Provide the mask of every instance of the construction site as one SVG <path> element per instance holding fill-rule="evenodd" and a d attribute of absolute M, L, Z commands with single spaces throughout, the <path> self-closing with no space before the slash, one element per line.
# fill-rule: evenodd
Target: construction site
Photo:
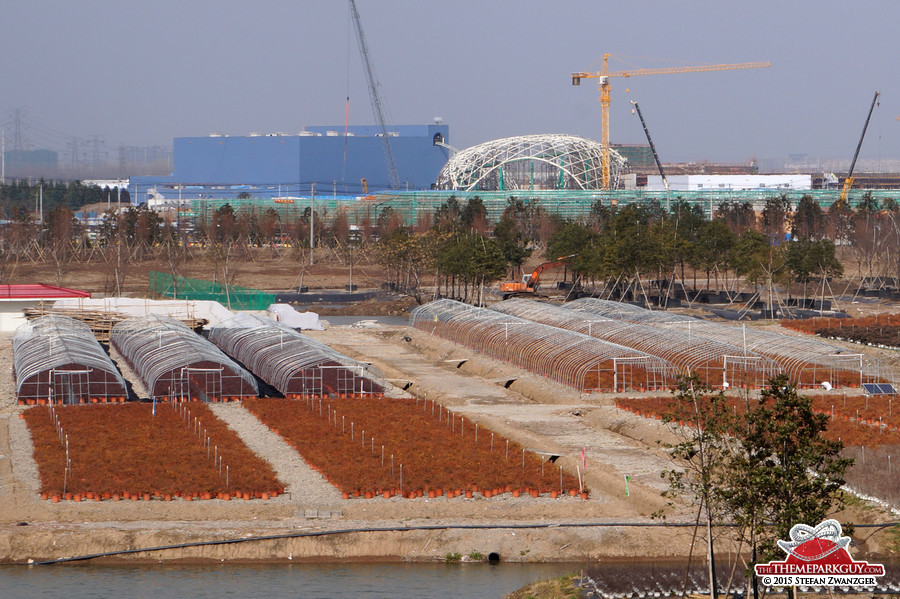
<path fill-rule="evenodd" d="M 375 124 L 351 127 L 349 90 L 344 123 L 282 132 L 176 137 L 167 175 L 134 176 L 107 191 L 107 202 L 70 210 L 62 201 L 45 214 L 40 183 L 34 217 L 0 225 L 4 286 L 0 286 L 0 360 L 12 366 L 0 373 L 0 564 L 296 562 L 524 562 L 689 564 L 682 580 L 650 572 L 651 589 L 625 582 L 596 595 L 605 599 L 716 593 L 713 542 L 729 582 L 718 585 L 725 596 L 747 597 L 747 546 L 723 512 L 714 523 L 708 497 L 684 489 L 696 453 L 678 452 L 714 427 L 698 405 L 714 403 L 730 426 L 781 393 L 797 399 L 795 419 L 822 425 L 815 440 L 834 448 L 834 460 L 853 459 L 832 495 L 841 505 L 834 517 L 854 526 L 854 552 L 896 559 L 900 486 L 891 472 L 900 448 L 900 420 L 891 407 L 900 385 L 900 181 L 896 174 L 857 168 L 880 92 L 858 111 L 862 130 L 851 160 L 837 169 L 666 162 L 650 133 L 654 115 L 629 102 L 646 144 L 615 144 L 611 132 L 612 84 L 637 77 L 767 69 L 769 62 L 615 69 L 603 53 L 597 70 L 560 73 L 562 86 L 597 85 L 599 140 L 563 133 L 513 135 L 458 149 L 442 117 L 428 124 L 390 124 L 355 0 L 350 0 L 348 34 L 355 36 Z M 872 592 L 895 593 L 900 583 L 894 570 Z M 733 426 L 721 447 L 740 446 L 744 430 Z M 706 559 L 708 572 L 690 574 L 691 564 Z"/>

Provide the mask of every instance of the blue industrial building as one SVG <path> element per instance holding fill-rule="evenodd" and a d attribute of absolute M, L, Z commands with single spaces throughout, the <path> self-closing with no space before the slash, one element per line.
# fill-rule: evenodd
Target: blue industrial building
<path fill-rule="evenodd" d="M 315 193 L 356 196 L 365 192 L 363 180 L 369 191 L 387 190 L 391 188 L 388 163 L 380 128 L 373 126 L 352 126 L 345 131 L 344 126 L 324 127 L 314 126 L 295 134 L 251 134 L 247 136 L 212 135 L 205 137 L 174 138 L 172 175 L 165 177 L 132 177 L 128 190 L 136 203 L 144 202 L 148 196 L 172 198 L 208 197 L 225 198 L 245 192 L 255 197 L 273 197 L 279 195 L 307 196 L 315 188 Z M 449 156 L 448 146 L 449 126 L 441 124 L 392 126 L 388 127 L 388 137 L 401 189 L 405 190 L 430 189 Z"/>

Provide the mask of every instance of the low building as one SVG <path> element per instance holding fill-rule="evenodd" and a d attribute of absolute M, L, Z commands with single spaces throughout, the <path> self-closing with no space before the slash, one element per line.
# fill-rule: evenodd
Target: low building
<path fill-rule="evenodd" d="M 9 332 L 13 331 L 26 321 L 23 311 L 27 308 L 33 308 L 52 305 L 56 300 L 70 298 L 90 298 L 90 292 L 82 291 L 42 284 L 5 284 L 0 286 L 0 332 Z"/>
<path fill-rule="evenodd" d="M 804 174 L 780 174 L 770 175 L 748 174 L 738 175 L 683 175 L 667 176 L 670 191 L 701 191 L 710 190 L 714 191 L 747 190 L 812 190 L 812 175 Z M 665 189 L 660 175 L 647 175 L 646 190 L 655 191 Z"/>
<path fill-rule="evenodd" d="M 234 136 L 215 134 L 205 137 L 175 137 L 173 148 L 173 173 L 166 177 L 132 177 L 128 184 L 133 203 L 142 203 L 152 199 L 188 200 L 198 198 L 267 198 L 304 195 L 355 196 L 377 190 L 396 188 L 392 183 L 385 145 L 390 147 L 399 189 L 430 189 L 450 155 L 448 126 L 437 123 L 433 125 L 396 125 L 388 127 L 387 137 L 383 137 L 380 128 L 373 126 L 353 126 L 309 127 L 295 134 L 279 133 Z"/>

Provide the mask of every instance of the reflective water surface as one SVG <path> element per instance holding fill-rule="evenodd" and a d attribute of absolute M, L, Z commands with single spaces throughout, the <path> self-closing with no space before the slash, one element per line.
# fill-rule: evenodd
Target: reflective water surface
<path fill-rule="evenodd" d="M 502 563 L 497 565 L 464 563 L 450 564 L 361 563 L 343 564 L 306 564 L 136 565 L 101 565 L 85 563 L 47 566 L 0 566 L 0 599 L 66 598 L 71 599 L 121 597 L 132 599 L 263 597 L 270 599 L 293 598 L 415 598 L 420 597 L 499 598 L 532 581 L 577 572 L 582 568 L 577 564 L 538 564 Z"/>

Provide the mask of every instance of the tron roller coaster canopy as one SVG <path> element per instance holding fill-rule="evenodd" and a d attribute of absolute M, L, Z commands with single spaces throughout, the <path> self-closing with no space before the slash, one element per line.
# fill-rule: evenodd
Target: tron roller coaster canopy
<path fill-rule="evenodd" d="M 467 148 L 453 155 L 438 175 L 436 188 L 468 191 L 545 190 L 593 190 L 602 188 L 603 155 L 601 143 L 577 136 L 558 134 L 539 134 L 498 139 Z M 625 159 L 614 150 L 610 150 L 610 170 L 612 187 L 616 187 Z"/>

